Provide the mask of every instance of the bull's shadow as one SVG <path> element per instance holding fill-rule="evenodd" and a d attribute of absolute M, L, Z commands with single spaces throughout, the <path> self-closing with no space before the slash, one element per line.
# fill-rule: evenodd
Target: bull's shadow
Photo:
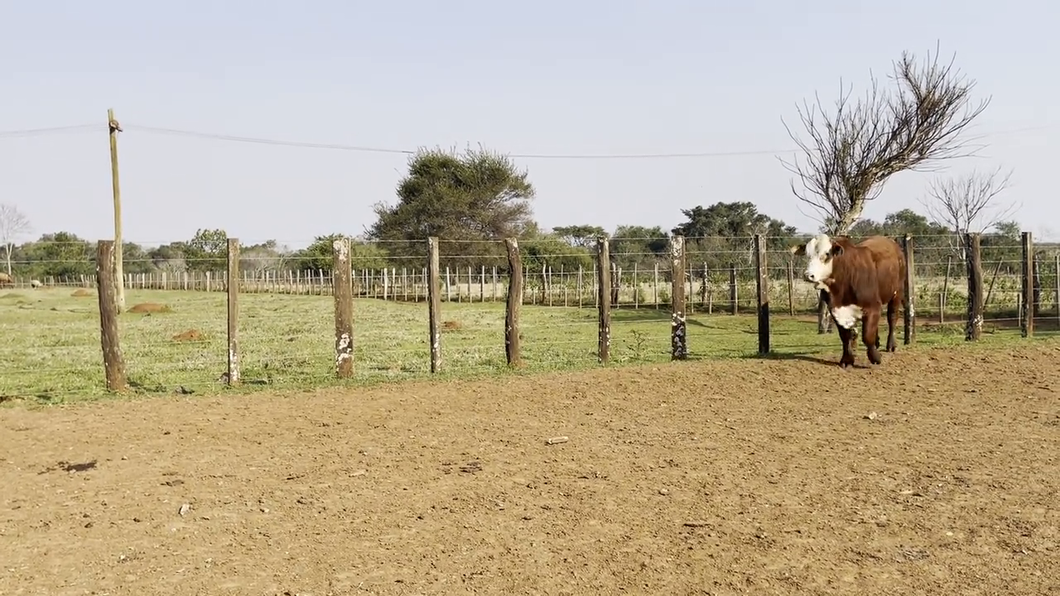
<path fill-rule="evenodd" d="M 766 360 L 795 361 L 802 361 L 839 368 L 839 360 L 838 356 L 833 358 L 824 357 L 815 352 L 800 351 L 798 352 L 772 352 L 765 355 L 754 354 L 746 356 L 748 358 Z M 867 360 L 867 356 L 864 356 L 865 362 L 857 361 L 850 367 L 857 369 L 868 369 L 871 367 Z"/>

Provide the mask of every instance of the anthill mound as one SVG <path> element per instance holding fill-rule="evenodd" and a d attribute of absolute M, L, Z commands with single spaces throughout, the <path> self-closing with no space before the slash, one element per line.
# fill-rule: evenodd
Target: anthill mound
<path fill-rule="evenodd" d="M 90 290 L 84 288 L 80 288 L 76 290 L 70 295 L 73 297 L 85 297 L 94 296 L 94 291 Z"/>
<path fill-rule="evenodd" d="M 446 331 L 457 331 L 462 329 L 462 324 L 458 321 L 444 321 L 442 324 L 442 329 Z"/>
<path fill-rule="evenodd" d="M 142 303 L 132 306 L 129 310 L 130 313 L 144 313 L 148 314 L 153 313 L 160 313 L 171 312 L 171 308 L 166 305 L 154 303 Z"/>
<path fill-rule="evenodd" d="M 184 332 L 174 335 L 172 339 L 176 341 L 198 341 L 203 339 L 203 335 L 199 330 L 191 329 Z"/>

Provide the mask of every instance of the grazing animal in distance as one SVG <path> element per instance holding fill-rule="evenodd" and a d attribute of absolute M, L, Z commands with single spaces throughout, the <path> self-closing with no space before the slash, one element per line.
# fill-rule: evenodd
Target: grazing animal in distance
<path fill-rule="evenodd" d="M 0 287 L 9 286 L 14 286 L 14 281 L 12 277 L 5 273 L 0 273 Z"/>
<path fill-rule="evenodd" d="M 830 311 L 838 327 L 844 350 L 839 365 L 844 368 L 853 364 L 858 318 L 862 324 L 862 336 L 870 363 L 881 364 L 879 326 L 883 305 L 887 305 L 888 334 L 886 350 L 895 353 L 897 346 L 895 335 L 898 308 L 904 302 L 905 255 L 898 243 L 886 236 L 872 236 L 856 244 L 844 235 L 832 238 L 825 234 L 818 234 L 802 244 L 791 247 L 790 252 L 796 256 L 806 256 L 808 260 L 803 276 L 818 289 L 827 291 Z"/>
<path fill-rule="evenodd" d="M 39 288 L 43 286 L 42 282 L 36 279 L 32 279 L 34 280 L 31 280 L 31 287 L 36 288 L 34 289 Z"/>

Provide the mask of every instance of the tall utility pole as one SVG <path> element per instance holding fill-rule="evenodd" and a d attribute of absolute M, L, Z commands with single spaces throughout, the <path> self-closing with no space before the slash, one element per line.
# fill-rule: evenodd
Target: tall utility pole
<path fill-rule="evenodd" d="M 124 285 L 122 228 L 121 205 L 118 163 L 117 140 L 117 133 L 123 131 L 114 117 L 113 109 L 108 109 L 108 123 L 113 193 L 114 225 L 114 237 L 115 247 L 114 251 L 115 267 L 117 312 L 125 312 L 125 300 Z"/>

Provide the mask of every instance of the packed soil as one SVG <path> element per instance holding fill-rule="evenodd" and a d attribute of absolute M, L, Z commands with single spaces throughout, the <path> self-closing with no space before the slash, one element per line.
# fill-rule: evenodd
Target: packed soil
<path fill-rule="evenodd" d="M 1060 592 L 1060 415 L 1057 342 L 1030 342 L 1018 348 L 898 351 L 880 367 L 840 370 L 837 353 L 826 359 L 707 361 L 446 383 L 416 383 L 282 395 L 150 398 L 35 410 L 0 409 L 0 592 L 4 594 L 256 595 L 399 594 L 1043 594 Z"/>

